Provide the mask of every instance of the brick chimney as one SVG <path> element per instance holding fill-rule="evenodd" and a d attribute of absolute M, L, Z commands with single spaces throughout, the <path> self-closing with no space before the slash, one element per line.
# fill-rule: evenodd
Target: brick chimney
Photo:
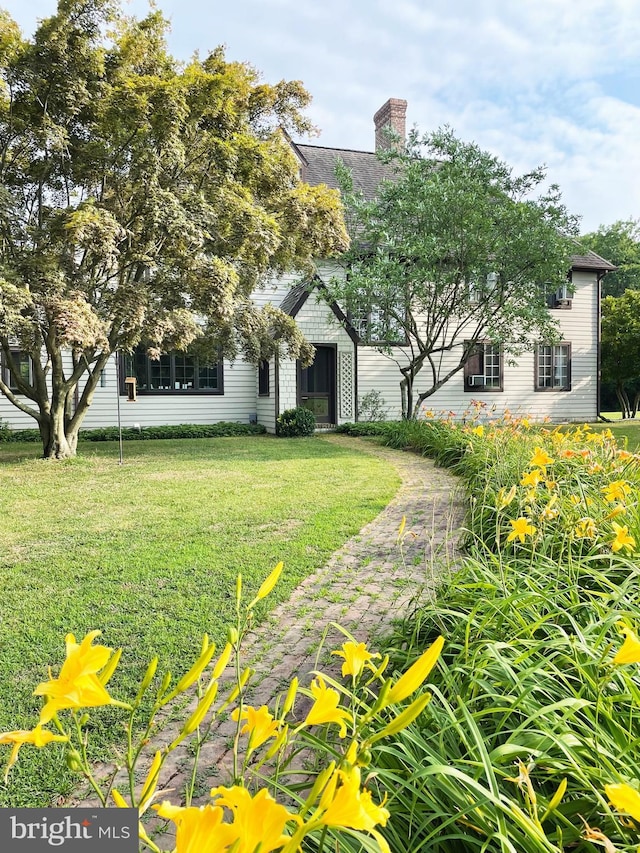
<path fill-rule="evenodd" d="M 385 133 L 385 129 L 389 128 L 400 137 L 404 143 L 406 132 L 406 115 L 407 101 L 401 99 L 391 98 L 374 114 L 375 136 L 375 151 L 387 148 L 392 144 Z"/>

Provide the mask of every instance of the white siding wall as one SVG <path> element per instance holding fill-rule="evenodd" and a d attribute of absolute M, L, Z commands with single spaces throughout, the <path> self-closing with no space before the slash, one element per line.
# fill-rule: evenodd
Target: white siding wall
<path fill-rule="evenodd" d="M 552 314 L 560 324 L 564 342 L 571 343 L 571 391 L 534 391 L 534 353 L 526 353 L 518 359 L 518 365 L 513 367 L 504 362 L 504 391 L 464 391 L 463 370 L 424 402 L 423 410 L 462 413 L 473 400 L 481 400 L 498 413 L 508 409 L 514 414 L 527 415 L 539 420 L 548 417 L 555 421 L 582 421 L 595 419 L 597 412 L 597 333 L 598 329 L 597 284 L 595 273 L 573 272 L 574 293 L 571 310 L 553 310 Z M 369 391 L 378 390 L 385 401 L 388 418 L 395 418 L 401 415 L 400 381 L 401 375 L 396 364 L 388 357 L 367 346 L 358 348 L 358 395 L 360 400 Z M 443 369 L 456 364 L 460 355 L 459 350 L 454 354 L 447 354 L 443 360 Z M 425 368 L 425 381 L 418 375 L 415 384 L 416 393 L 424 387 L 427 381 Z M 400 360 L 406 357 L 401 348 L 396 348 L 392 355 Z"/>
<path fill-rule="evenodd" d="M 136 403 L 128 402 L 126 396 L 120 395 L 121 418 L 123 426 L 145 426 L 186 423 L 203 424 L 225 421 L 248 423 L 256 415 L 257 385 L 256 367 L 240 360 L 232 364 L 225 359 L 223 369 L 224 395 L 139 395 Z M 96 388 L 93 401 L 83 422 L 82 428 L 92 428 L 117 424 L 117 390 L 115 359 L 111 358 L 105 372 L 105 385 Z M 16 429 L 37 427 L 35 420 L 22 413 L 0 395 L 0 418 Z"/>
<path fill-rule="evenodd" d="M 289 291 L 297 284 L 301 281 L 301 274 L 295 273 L 286 274 L 264 284 L 253 292 L 251 296 L 251 301 L 260 307 L 270 303 L 278 307 Z"/>
<path fill-rule="evenodd" d="M 541 419 L 548 415 L 555 421 L 595 419 L 597 411 L 597 283 L 595 273 L 573 272 L 574 291 L 571 310 L 557 310 L 552 313 L 561 324 L 564 341 L 572 344 L 571 392 L 534 392 L 534 353 L 522 355 L 516 368 L 504 364 L 504 391 L 465 392 L 462 371 L 425 402 L 424 409 L 461 413 L 473 399 L 479 399 L 500 412 L 507 408 L 513 412 Z M 247 422 L 257 414 L 260 422 L 273 432 L 277 414 L 296 405 L 296 366 L 294 361 L 282 359 L 279 366 L 279 412 L 275 412 L 277 377 L 271 364 L 271 395 L 264 398 L 257 398 L 257 372 L 256 367 L 239 360 L 234 364 L 224 361 L 224 395 L 140 395 L 135 404 L 120 396 L 122 422 L 125 426 L 230 421 Z M 359 399 L 372 390 L 379 391 L 385 402 L 388 418 L 398 418 L 401 413 L 399 369 L 393 360 L 370 347 L 357 347 L 357 386 Z M 305 336 L 314 344 L 336 343 L 339 366 L 341 353 L 353 353 L 353 343 L 324 301 L 311 293 L 296 318 Z M 116 381 L 115 360 L 111 359 L 105 373 L 106 386 L 98 387 L 83 426 L 87 428 L 116 424 Z M 253 294 L 257 305 L 278 304 L 301 277 L 293 273 L 276 280 Z M 0 395 L 0 418 L 14 428 L 35 427 L 35 421 L 19 411 Z M 349 388 L 338 389 L 338 422 L 355 418 L 355 400 L 341 399 Z M 325 264 L 319 271 L 325 280 L 340 271 Z M 342 417 L 341 412 L 348 410 L 351 401 L 354 417 Z M 395 348 L 393 356 L 399 359 L 405 357 L 401 348 Z M 447 355 L 450 364 L 455 364 L 460 353 Z M 416 392 L 424 385 L 419 374 L 416 383 Z"/>

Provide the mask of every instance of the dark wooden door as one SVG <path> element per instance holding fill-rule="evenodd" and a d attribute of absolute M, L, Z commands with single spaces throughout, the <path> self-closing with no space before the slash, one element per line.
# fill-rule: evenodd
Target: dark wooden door
<path fill-rule="evenodd" d="M 313 412 L 317 423 L 335 424 L 336 403 L 335 399 L 336 379 L 336 362 L 335 347 L 316 345 L 316 352 L 314 363 L 307 368 L 303 368 L 298 364 L 298 403 Z"/>

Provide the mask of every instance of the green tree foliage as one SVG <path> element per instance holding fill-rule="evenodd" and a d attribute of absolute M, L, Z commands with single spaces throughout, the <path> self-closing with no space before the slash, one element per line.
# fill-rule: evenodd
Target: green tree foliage
<path fill-rule="evenodd" d="M 601 366 L 603 383 L 610 383 L 614 388 L 624 418 L 635 417 L 640 401 L 640 290 L 626 289 L 620 297 L 606 296 L 602 302 L 601 341 Z"/>
<path fill-rule="evenodd" d="M 372 203 L 354 193 L 346 170 L 339 169 L 349 226 L 356 237 L 343 261 L 348 273 L 334 282 L 332 295 L 350 308 L 352 317 L 367 316 L 367 337 L 372 341 L 404 340 L 407 344 L 401 351 L 384 343 L 375 345 L 396 361 L 400 372 L 404 417 L 415 417 L 424 401 L 460 371 L 480 340 L 488 340 L 501 345 L 507 357 L 516 355 L 536 339 L 554 340 L 558 334 L 546 306 L 545 293 L 566 284 L 573 238 L 578 225 L 561 203 L 557 186 L 533 198 L 546 176 L 542 168 L 515 178 L 510 167 L 474 144 L 463 143 L 446 127 L 422 138 L 414 131 L 404 149 L 392 148 L 382 156 L 395 171 L 395 179 L 383 183 Z M 452 366 L 448 353 L 456 355 Z"/>
<path fill-rule="evenodd" d="M 603 281 L 603 296 L 620 296 L 627 288 L 640 289 L 640 220 L 628 220 L 618 221 L 609 226 L 602 225 L 597 231 L 586 235 L 582 238 L 585 248 L 595 252 L 618 267 L 617 271 L 608 272 Z"/>
<path fill-rule="evenodd" d="M 310 130 L 301 113 L 310 98 L 298 81 L 266 85 L 249 65 L 226 61 L 221 48 L 181 66 L 166 52 L 167 22 L 157 10 L 140 20 L 124 16 L 114 0 L 59 0 L 58 13 L 42 22 L 32 39 L 26 39 L 5 12 L 0 18 L 0 342 L 17 394 L 0 377 L 0 390 L 14 405 L 37 420 L 46 457 L 73 456 L 79 429 L 110 353 L 144 344 L 151 356 L 199 343 L 259 360 L 280 347 L 308 362 L 314 352 L 290 320 L 271 308 L 268 315 L 258 313 L 248 296 L 266 275 L 308 266 L 313 256 L 330 256 L 348 247 L 338 194 L 324 187 L 312 188 L 299 181 L 297 165 L 283 132 Z M 32 357 L 31 381 L 10 355 L 16 345 Z"/>

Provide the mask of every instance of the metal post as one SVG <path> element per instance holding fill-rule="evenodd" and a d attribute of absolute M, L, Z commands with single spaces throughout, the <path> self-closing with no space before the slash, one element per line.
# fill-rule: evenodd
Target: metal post
<path fill-rule="evenodd" d="M 120 371 L 118 353 L 116 350 L 114 354 L 115 359 L 116 375 L 117 412 L 117 417 L 119 440 L 119 464 L 123 465 L 123 444 L 121 419 L 120 400 Z"/>

